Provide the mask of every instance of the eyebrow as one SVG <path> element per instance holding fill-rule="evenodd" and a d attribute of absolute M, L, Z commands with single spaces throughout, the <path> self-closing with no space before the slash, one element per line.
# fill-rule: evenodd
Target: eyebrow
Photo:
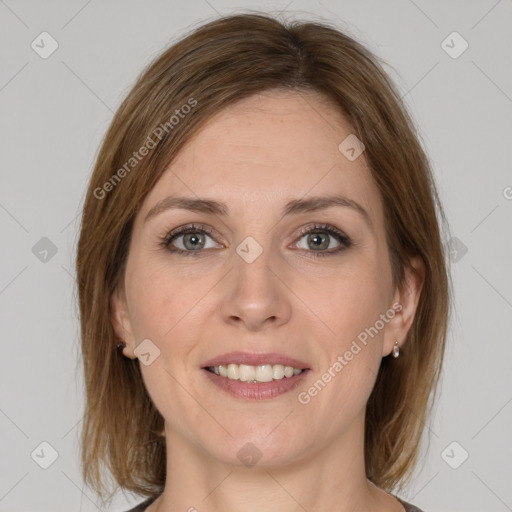
<path fill-rule="evenodd" d="M 370 229 L 373 231 L 373 223 L 368 213 L 360 204 L 353 200 L 344 196 L 318 196 L 292 200 L 285 204 L 282 212 L 282 216 L 295 215 L 303 213 L 318 211 L 334 207 L 347 207 L 359 213 Z M 224 217 L 228 216 L 230 212 L 229 208 L 226 204 L 211 199 L 187 197 L 167 197 L 159 202 L 149 210 L 143 222 L 147 222 L 151 218 L 165 211 L 172 209 L 181 209 Z"/>

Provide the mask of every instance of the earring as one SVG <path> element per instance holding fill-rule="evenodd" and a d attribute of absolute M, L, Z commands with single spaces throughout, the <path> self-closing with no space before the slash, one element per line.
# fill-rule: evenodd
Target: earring
<path fill-rule="evenodd" d="M 122 342 L 118 344 L 117 343 L 116 349 L 117 347 L 118 351 L 122 351 L 126 346 L 126 342 L 122 341 L 124 342 Z"/>
<path fill-rule="evenodd" d="M 398 340 L 396 340 L 393 349 L 393 357 L 398 359 L 400 351 L 398 344 Z"/>

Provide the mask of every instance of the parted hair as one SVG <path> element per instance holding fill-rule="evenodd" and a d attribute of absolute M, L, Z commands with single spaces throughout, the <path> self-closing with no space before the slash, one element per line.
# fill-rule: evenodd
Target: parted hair
<path fill-rule="evenodd" d="M 166 452 L 163 417 L 155 407 L 143 382 L 138 360 L 126 358 L 116 350 L 117 340 L 111 320 L 110 296 L 122 284 L 133 222 L 141 203 L 179 151 L 214 114 L 237 101 L 264 91 L 279 90 L 320 92 L 334 103 L 365 147 L 364 155 L 382 199 L 393 283 L 397 287 L 405 286 L 404 275 L 412 256 L 419 256 L 425 265 L 425 278 L 414 320 L 399 358 L 384 357 L 366 407 L 365 440 L 365 463 L 367 478 L 387 492 L 404 488 L 419 460 L 422 436 L 438 392 L 450 310 L 451 283 L 441 227 L 448 228 L 431 169 L 418 132 L 396 88 L 384 70 L 382 61 L 362 44 L 327 21 L 281 21 L 269 15 L 254 12 L 228 16 L 201 24 L 162 52 L 141 73 L 116 112 L 101 144 L 85 197 L 77 249 L 76 268 L 85 395 L 84 412 L 80 443 L 82 473 L 85 483 L 109 501 L 119 487 L 146 497 L 162 493 L 166 476 Z M 114 478 L 112 487 L 105 478 Z"/>

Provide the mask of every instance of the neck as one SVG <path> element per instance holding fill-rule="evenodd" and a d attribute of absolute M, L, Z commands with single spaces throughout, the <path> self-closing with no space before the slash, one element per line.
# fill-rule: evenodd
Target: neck
<path fill-rule="evenodd" d="M 365 420 L 363 415 L 343 435 L 333 441 L 319 440 L 314 453 L 303 453 L 291 463 L 247 466 L 230 464 L 213 457 L 200 447 L 191 443 L 176 431 L 169 431 L 166 425 L 167 453 L 167 473 L 165 490 L 161 497 L 148 508 L 147 512 L 171 512 L 178 510 L 193 512 L 219 512 L 229 510 L 243 510 L 247 512 L 261 512 L 271 510 L 287 512 L 322 510 L 335 510 L 339 512 L 378 512 L 403 510 L 397 500 L 371 484 L 366 478 L 364 462 L 364 429 L 360 422 Z"/>

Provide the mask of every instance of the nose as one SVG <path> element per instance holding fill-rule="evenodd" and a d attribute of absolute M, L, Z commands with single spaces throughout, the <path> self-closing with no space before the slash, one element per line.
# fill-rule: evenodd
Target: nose
<path fill-rule="evenodd" d="M 222 296 L 221 313 L 224 322 L 240 328 L 253 332 L 270 328 L 275 328 L 288 322 L 291 315 L 290 291 L 285 285 L 286 279 L 281 268 L 271 256 L 270 251 L 265 251 L 253 262 L 249 263 L 237 254 L 233 254 L 234 268 L 226 275 L 225 291 Z"/>

